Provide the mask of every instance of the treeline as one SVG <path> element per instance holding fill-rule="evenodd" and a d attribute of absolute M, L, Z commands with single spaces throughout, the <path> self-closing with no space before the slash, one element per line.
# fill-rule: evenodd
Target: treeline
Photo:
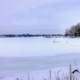
<path fill-rule="evenodd" d="M 65 32 L 65 36 L 74 37 L 80 37 L 80 23 L 79 23 L 75 25 L 70 26 L 72 27 L 71 28 L 66 30 Z"/>
<path fill-rule="evenodd" d="M 43 37 L 47 38 L 56 37 L 60 37 L 65 35 L 59 34 L 3 34 L 1 35 L 0 36 L 1 37 Z"/>

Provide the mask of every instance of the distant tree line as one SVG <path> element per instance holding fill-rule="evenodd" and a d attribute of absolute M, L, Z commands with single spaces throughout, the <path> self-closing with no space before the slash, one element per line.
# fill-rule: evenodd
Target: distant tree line
<path fill-rule="evenodd" d="M 71 27 L 70 29 L 65 31 L 65 36 L 76 37 L 80 37 L 80 23 L 77 24 L 72 26 Z"/>
<path fill-rule="evenodd" d="M 11 37 L 9 38 L 13 37 L 11 38 L 16 37 L 44 37 L 48 38 L 55 37 L 60 37 L 64 35 L 60 34 L 31 34 L 27 33 L 29 34 L 4 34 L 0 35 L 0 37 Z"/>

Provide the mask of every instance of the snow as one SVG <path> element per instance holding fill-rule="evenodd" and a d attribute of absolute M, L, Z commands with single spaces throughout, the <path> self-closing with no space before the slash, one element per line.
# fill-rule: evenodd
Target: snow
<path fill-rule="evenodd" d="M 31 71 L 31 72 L 12 72 L 12 71 L 7 71 L 7 72 L 6 71 L 2 72 L 2 73 L 0 72 L 0 75 L 1 75 L 0 80 L 50 80 L 50 70 L 49 69 L 45 69 L 45 70 L 36 70 L 36 71 Z M 61 71 L 61 68 L 55 68 L 55 69 L 51 69 L 51 80 L 56 79 L 57 76 L 60 76 L 62 78 L 61 75 L 63 75 L 66 76 L 66 73 L 68 75 L 68 73 L 69 71 L 68 68 L 65 67 L 65 69 L 67 69 L 67 71 L 65 72 L 64 71 Z M 64 69 L 62 68 L 62 69 Z"/>
<path fill-rule="evenodd" d="M 69 78 L 69 64 L 71 64 L 73 65 L 73 69 L 78 68 L 79 68 L 80 60 L 80 39 L 78 38 L 0 38 L 0 80 L 50 80 L 50 71 L 51 69 L 52 77 L 51 75 L 51 80 L 56 80 L 57 76 L 61 79 L 59 80 L 68 80 Z"/>
<path fill-rule="evenodd" d="M 20 57 L 35 56 L 53 56 L 59 54 L 76 53 L 79 53 L 80 51 L 80 46 L 79 48 L 80 44 L 80 39 L 76 38 L 77 39 L 67 38 L 0 38 L 0 54 L 1 52 L 0 56 L 3 57 Z"/>

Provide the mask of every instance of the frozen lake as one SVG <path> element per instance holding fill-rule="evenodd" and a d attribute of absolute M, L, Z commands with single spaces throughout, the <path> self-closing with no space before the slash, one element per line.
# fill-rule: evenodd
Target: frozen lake
<path fill-rule="evenodd" d="M 28 80 L 28 72 L 30 72 L 31 76 L 32 76 L 30 80 L 35 80 L 39 79 L 37 80 L 42 80 L 46 78 L 49 79 L 49 70 L 52 69 L 53 73 L 53 75 L 55 71 L 63 70 L 64 73 L 64 69 L 66 69 L 68 73 L 69 68 L 69 64 L 72 64 L 74 66 L 79 66 L 80 62 L 80 39 L 78 38 L 0 38 L 0 79 L 3 80 L 18 80 L 17 78 L 18 76 L 21 80 L 21 78 L 25 78 L 22 80 Z M 63 74 L 62 71 L 61 74 Z M 54 80 L 54 75 L 53 77 Z M 37 74 L 37 78 L 36 76 Z"/>
<path fill-rule="evenodd" d="M 32 69 L 45 68 L 55 66 L 66 65 L 70 63 L 71 63 L 75 60 L 77 59 L 78 61 L 76 62 L 79 62 L 78 58 L 79 60 L 80 56 L 79 58 L 80 49 L 80 39 L 78 38 L 0 38 L 0 64 L 1 64 L 0 69 L 3 70 L 5 66 L 5 69 L 12 69 L 16 70 L 15 69 L 19 70 L 23 69 L 22 70 L 26 68 L 27 70 Z M 66 61 L 66 64 L 65 63 Z M 9 64 L 11 65 L 8 65 Z"/>
<path fill-rule="evenodd" d="M 78 38 L 0 38 L 0 56 L 3 57 L 21 57 L 36 56 L 53 56 L 61 54 L 65 54 L 76 53 L 80 53 L 80 39 Z"/>

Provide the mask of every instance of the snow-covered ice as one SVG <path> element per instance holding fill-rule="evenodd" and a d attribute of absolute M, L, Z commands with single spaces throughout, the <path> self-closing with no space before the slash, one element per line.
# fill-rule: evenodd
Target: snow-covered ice
<path fill-rule="evenodd" d="M 80 39 L 78 38 L 0 38 L 0 80 L 53 80 L 56 79 L 57 74 L 59 76 L 61 80 L 68 80 L 69 74 L 69 64 L 72 64 L 73 66 L 73 68 L 79 68 L 80 60 Z M 52 74 L 51 79 L 50 79 L 50 75 L 49 71 L 51 70 Z"/>
<path fill-rule="evenodd" d="M 1 52 L 0 56 L 11 57 L 15 56 L 20 57 L 35 56 L 53 56 L 58 54 L 62 54 L 75 53 L 80 53 L 80 39 L 78 38 L 73 39 L 75 38 L 0 38 L 0 54 Z"/>

